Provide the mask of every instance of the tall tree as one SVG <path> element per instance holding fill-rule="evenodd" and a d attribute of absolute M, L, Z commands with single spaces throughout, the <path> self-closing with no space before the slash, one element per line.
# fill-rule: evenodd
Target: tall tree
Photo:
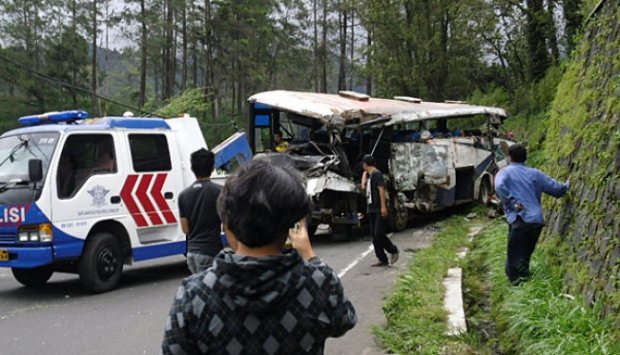
<path fill-rule="evenodd" d="M 549 65 L 549 60 L 546 43 L 547 33 L 547 16 L 545 12 L 543 0 L 527 0 L 526 22 L 527 20 L 526 33 L 528 46 L 529 62 L 529 78 L 533 81 L 537 81 L 543 78 Z"/>
<path fill-rule="evenodd" d="M 569 54 L 573 50 L 575 46 L 574 42 L 574 38 L 578 31 L 580 27 L 583 20 L 582 9 L 583 0 L 563 0 L 563 12 L 566 23 L 565 28 L 565 34 L 567 43 L 567 47 Z"/>

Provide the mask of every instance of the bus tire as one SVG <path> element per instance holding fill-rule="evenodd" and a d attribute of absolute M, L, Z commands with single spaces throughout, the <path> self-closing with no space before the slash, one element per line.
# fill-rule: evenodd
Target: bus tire
<path fill-rule="evenodd" d="M 479 191 L 478 200 L 479 203 L 485 206 L 489 203 L 489 197 L 491 193 L 491 186 L 490 181 L 488 177 L 483 177 L 480 183 Z"/>
<path fill-rule="evenodd" d="M 409 220 L 409 216 L 408 209 L 404 206 L 395 201 L 392 205 L 392 208 L 390 209 L 389 222 L 390 229 L 395 232 L 403 231 L 407 228 Z"/>
<path fill-rule="evenodd" d="M 123 266 L 123 256 L 121 246 L 119 241 L 113 234 L 102 232 L 94 235 L 88 239 L 78 267 L 81 282 L 85 288 L 94 293 L 100 293 L 108 291 L 116 287 L 121 277 Z"/>
<path fill-rule="evenodd" d="M 16 268 L 12 268 L 13 275 L 17 281 L 26 286 L 39 286 L 45 284 L 51 277 L 53 273 L 51 266 L 50 265 L 27 269 Z"/>

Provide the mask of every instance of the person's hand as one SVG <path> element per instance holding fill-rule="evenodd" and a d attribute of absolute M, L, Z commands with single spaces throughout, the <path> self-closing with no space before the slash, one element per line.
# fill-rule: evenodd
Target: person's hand
<path fill-rule="evenodd" d="M 297 250 L 297 251 L 304 260 L 307 260 L 315 256 L 314 252 L 312 248 L 306 226 L 305 219 L 302 220 L 296 224 L 296 228 L 289 229 L 289 237 L 291 241 L 293 248 Z"/>
<path fill-rule="evenodd" d="M 388 216 L 388 209 L 384 206 L 382 206 L 381 209 L 381 215 L 384 219 L 385 218 Z"/>

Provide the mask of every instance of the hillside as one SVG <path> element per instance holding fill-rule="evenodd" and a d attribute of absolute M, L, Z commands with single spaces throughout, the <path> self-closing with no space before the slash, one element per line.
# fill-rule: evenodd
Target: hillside
<path fill-rule="evenodd" d="M 546 200 L 547 208 L 551 209 L 545 242 L 557 244 L 559 250 L 567 250 L 567 255 L 558 255 L 561 265 L 565 270 L 565 287 L 571 292 L 581 293 L 590 305 L 599 304 L 604 312 L 620 324 L 620 213 L 618 204 L 620 199 L 620 50 L 620 1 L 606 1 L 588 22 L 582 39 L 564 73 L 551 109 L 545 145 L 546 171 L 560 179 L 571 178 L 571 190 L 569 198 L 560 200 Z"/>

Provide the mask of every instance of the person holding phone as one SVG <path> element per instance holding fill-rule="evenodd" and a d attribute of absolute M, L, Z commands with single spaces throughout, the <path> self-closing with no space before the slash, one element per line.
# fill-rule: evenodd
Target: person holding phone
<path fill-rule="evenodd" d="M 212 268 L 185 279 L 177 291 L 166 323 L 162 349 L 163 354 L 208 353 L 251 354 L 322 354 L 326 338 L 341 336 L 356 325 L 357 319 L 355 309 L 345 294 L 341 283 L 334 271 L 315 255 L 309 239 L 304 218 L 309 212 L 309 201 L 301 178 L 296 171 L 275 166 L 263 160 L 254 160 L 229 177 L 218 200 L 218 209 L 229 244 L 234 251 L 224 250 L 216 256 Z M 292 242 L 292 249 L 283 249 L 287 238 Z"/>

